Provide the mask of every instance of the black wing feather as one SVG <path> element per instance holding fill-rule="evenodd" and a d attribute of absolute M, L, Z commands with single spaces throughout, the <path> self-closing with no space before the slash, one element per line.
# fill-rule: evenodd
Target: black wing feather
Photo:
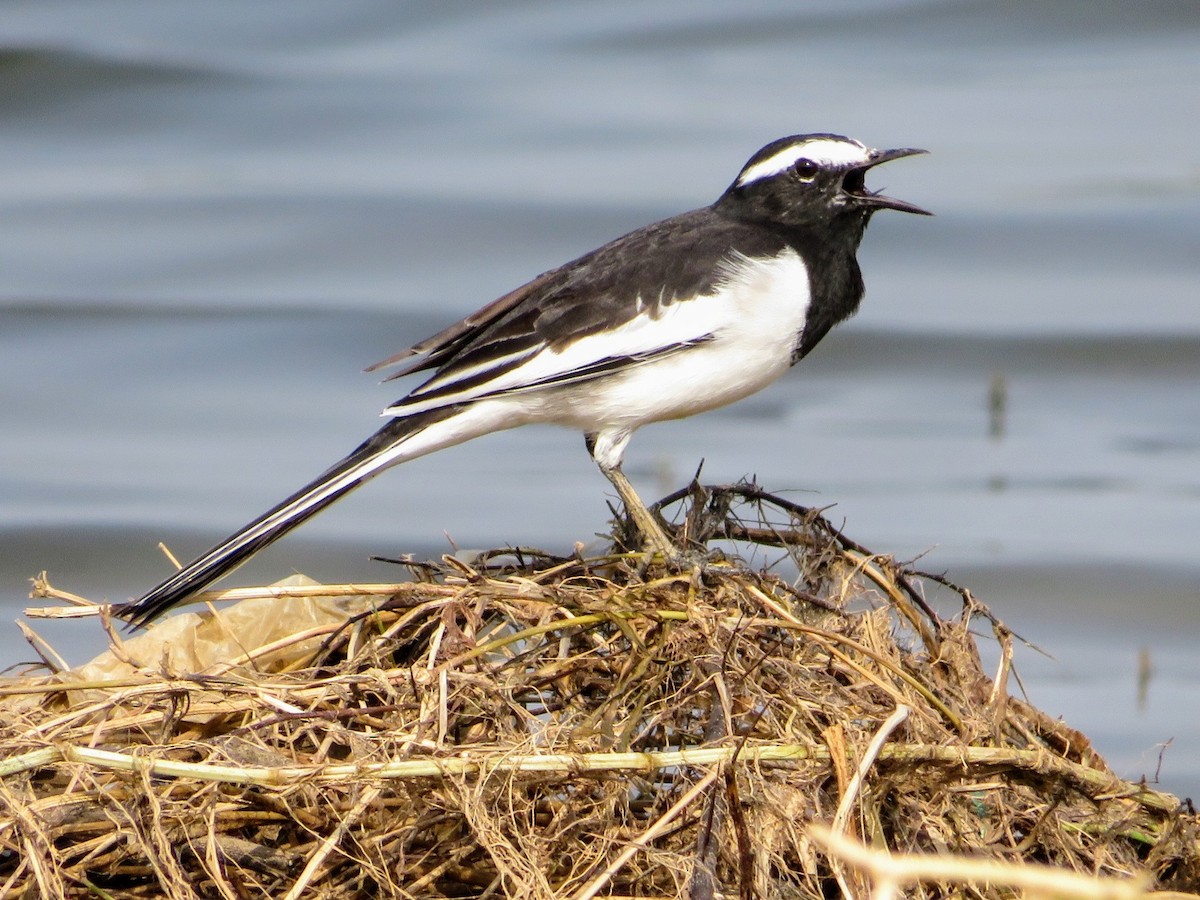
<path fill-rule="evenodd" d="M 562 349 L 581 339 L 621 324 L 647 309 L 653 311 L 714 292 L 724 274 L 723 265 L 735 253 L 753 256 L 777 254 L 789 243 L 783 235 L 723 215 L 708 206 L 638 229 L 556 269 L 547 272 L 401 354 L 372 366 L 371 370 L 399 364 L 415 355 L 422 356 L 390 376 L 388 380 L 432 368 L 435 374 L 409 395 L 414 400 L 435 398 L 446 386 L 455 385 L 453 392 L 469 384 L 481 383 L 521 362 L 543 348 Z M 562 377 L 573 382 L 611 370 L 613 360 L 599 360 L 585 368 L 588 374 L 565 373 Z M 498 367 L 485 376 L 471 371 L 495 358 Z"/>

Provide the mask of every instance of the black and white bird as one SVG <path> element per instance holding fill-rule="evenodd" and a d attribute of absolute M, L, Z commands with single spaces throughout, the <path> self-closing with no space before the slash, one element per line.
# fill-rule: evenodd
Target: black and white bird
<path fill-rule="evenodd" d="M 648 423 L 685 417 L 737 401 L 771 384 L 808 353 L 833 326 L 856 312 L 865 287 L 855 255 L 871 215 L 881 208 L 928 215 L 923 209 L 866 188 L 866 172 L 884 162 L 924 152 L 916 149 L 874 150 L 841 135 L 810 134 L 780 138 L 754 154 L 714 204 L 643 227 L 538 277 L 413 347 L 370 368 L 398 368 L 391 379 L 431 369 L 430 377 L 384 411 L 388 423 L 333 467 L 138 599 L 115 609 L 135 627 L 145 625 L 384 469 L 485 434 L 530 423 L 551 423 L 580 429 L 593 458 L 612 483 L 650 551 L 672 554 L 670 541 L 621 471 L 622 456 L 634 430 Z"/>

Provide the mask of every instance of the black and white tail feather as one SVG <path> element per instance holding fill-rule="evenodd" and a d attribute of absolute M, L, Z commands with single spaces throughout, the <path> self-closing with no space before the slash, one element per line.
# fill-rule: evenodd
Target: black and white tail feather
<path fill-rule="evenodd" d="M 818 134 L 782 138 L 757 152 L 715 204 L 639 229 L 537 278 L 410 349 L 370 368 L 397 368 L 388 380 L 432 369 L 432 376 L 384 411 L 390 421 L 330 469 L 138 599 L 114 609 L 134 627 L 143 626 L 229 572 L 256 553 L 384 469 L 491 432 L 535 422 L 565 425 L 581 430 L 600 469 L 610 479 L 651 549 L 669 553 L 671 544 L 620 471 L 621 458 L 633 430 L 650 422 L 682 417 L 730 403 L 766 386 L 804 356 L 833 325 L 856 312 L 863 288 L 855 253 L 871 213 L 883 208 L 926 214 L 922 209 L 864 188 L 867 169 L 923 150 L 876 151 L 840 135 Z"/>

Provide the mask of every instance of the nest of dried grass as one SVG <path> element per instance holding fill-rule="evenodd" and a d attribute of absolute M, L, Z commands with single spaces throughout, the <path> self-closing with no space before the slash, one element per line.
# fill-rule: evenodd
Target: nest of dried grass
<path fill-rule="evenodd" d="M 665 571 L 632 552 L 564 560 L 522 551 L 416 566 L 411 583 L 323 590 L 375 598 L 371 610 L 266 649 L 249 647 L 242 662 L 192 674 L 142 662 L 120 679 L 82 681 L 71 672 L 12 680 L 0 692 L 0 895 L 55 897 L 769 897 L 1009 895 L 1020 889 L 1095 897 L 1200 887 L 1197 818 L 1173 797 L 1115 779 L 1082 735 L 1008 694 L 1011 634 L 970 592 L 866 551 L 817 514 L 746 485 L 705 489 L 695 485 L 673 498 L 689 540 L 730 554 L 683 571 Z M 976 650 L 977 631 L 998 642 L 998 671 L 989 677 Z M 937 616 L 924 595 L 936 589 L 961 607 L 953 619 Z M 282 598 L 314 590 L 279 588 L 258 592 Z"/>

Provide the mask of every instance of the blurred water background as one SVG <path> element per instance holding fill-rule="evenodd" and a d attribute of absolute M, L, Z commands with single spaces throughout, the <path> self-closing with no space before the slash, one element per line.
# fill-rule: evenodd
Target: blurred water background
<path fill-rule="evenodd" d="M 539 273 L 637 225 L 712 201 L 759 145 L 789 132 L 840 131 L 877 146 L 927 146 L 933 154 L 878 170 L 872 184 L 937 212 L 932 221 L 884 213 L 873 222 L 860 256 L 869 288 L 864 310 L 778 385 L 732 408 L 638 433 L 626 469 L 648 498 L 682 485 L 703 457 L 710 482 L 755 475 L 764 487 L 831 510 L 857 540 L 962 581 L 1048 655 L 1022 649 L 1017 664 L 1033 702 L 1088 733 L 1121 775 L 1200 796 L 1200 150 L 1200 5 L 1170 0 L 667 2 L 219 2 L 8 0 L 0 8 L 0 595 L 10 622 L 27 602 L 28 578 L 46 567 L 57 586 L 97 599 L 135 596 L 168 572 L 156 540 L 189 558 L 309 479 L 372 431 L 398 386 L 379 386 L 360 370 Z M 230 580 L 248 584 L 300 570 L 319 579 L 394 577 L 370 556 L 522 543 L 563 551 L 605 529 L 609 490 L 574 433 L 531 428 L 489 437 L 395 470 L 324 514 Z M 75 662 L 104 644 L 95 622 L 36 626 Z M 6 665 L 33 656 L 12 625 L 0 627 L 0 657 Z M 989 396 L 1004 398 L 1002 420 L 989 416 Z"/>

